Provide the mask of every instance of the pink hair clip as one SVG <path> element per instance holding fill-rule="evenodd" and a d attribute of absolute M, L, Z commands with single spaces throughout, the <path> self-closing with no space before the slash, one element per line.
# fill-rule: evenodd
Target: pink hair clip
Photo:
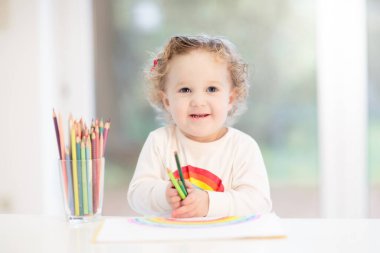
<path fill-rule="evenodd" d="M 152 72 L 154 70 L 158 63 L 158 59 L 156 57 L 153 61 L 153 65 L 150 71 Z"/>

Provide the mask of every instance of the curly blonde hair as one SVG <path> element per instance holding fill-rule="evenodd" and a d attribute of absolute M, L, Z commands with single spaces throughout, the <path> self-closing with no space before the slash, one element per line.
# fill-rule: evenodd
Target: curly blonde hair
<path fill-rule="evenodd" d="M 159 53 L 154 56 L 146 71 L 147 87 L 146 91 L 148 100 L 152 106 L 160 112 L 162 117 L 168 121 L 172 120 L 169 114 L 166 110 L 162 101 L 162 92 L 165 92 L 165 83 L 168 72 L 168 65 L 171 59 L 177 55 L 184 55 L 194 50 L 201 49 L 214 54 L 222 59 L 227 61 L 229 70 L 231 74 L 232 83 L 235 91 L 235 100 L 233 106 L 228 115 L 227 124 L 232 124 L 238 115 L 240 115 L 245 109 L 245 102 L 248 95 L 249 86 L 248 81 L 248 65 L 244 63 L 240 56 L 235 49 L 235 47 L 229 40 L 219 37 L 213 37 L 205 35 L 201 35 L 197 36 L 173 36 Z M 153 61 L 153 67 L 151 64 Z"/>

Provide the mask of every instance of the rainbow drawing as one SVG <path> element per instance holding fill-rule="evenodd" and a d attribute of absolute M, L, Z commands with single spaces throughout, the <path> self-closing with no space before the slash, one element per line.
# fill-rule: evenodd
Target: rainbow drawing
<path fill-rule="evenodd" d="M 214 227 L 227 226 L 252 221 L 257 219 L 261 216 L 257 215 L 252 215 L 248 216 L 230 216 L 218 218 L 210 219 L 181 219 L 158 217 L 133 217 L 128 219 L 128 222 L 135 224 L 149 226 L 153 227 L 172 228 L 201 228 L 208 227 L 206 228 Z"/>
<path fill-rule="evenodd" d="M 186 165 L 188 166 L 183 166 L 182 169 L 183 175 L 185 179 L 190 181 L 193 185 L 204 190 L 223 192 L 224 192 L 224 187 L 222 181 L 219 177 L 207 170 L 200 168 L 194 167 L 190 165 Z M 179 175 L 178 170 L 173 173 L 174 177 L 178 179 Z"/>

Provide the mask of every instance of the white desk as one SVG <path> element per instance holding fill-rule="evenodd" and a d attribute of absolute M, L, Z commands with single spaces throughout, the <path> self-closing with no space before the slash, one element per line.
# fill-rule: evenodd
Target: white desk
<path fill-rule="evenodd" d="M 0 253 L 36 252 L 40 253 L 49 252 L 79 252 L 83 253 L 90 252 L 105 252 L 109 253 L 118 252 L 144 252 L 151 253 L 170 252 L 193 253 L 203 252 L 232 253 L 251 252 L 279 252 L 284 253 L 289 252 L 293 253 L 300 252 L 376 252 L 380 252 L 380 219 L 350 220 L 306 219 L 283 219 L 282 222 L 289 238 L 283 239 L 261 240 L 228 240 L 207 242 L 203 241 L 160 243 L 124 243 L 106 244 L 92 243 L 91 239 L 99 223 L 95 222 L 73 226 L 65 222 L 63 218 L 55 217 L 24 215 L 14 215 L 0 214 Z M 113 217 L 104 217 L 109 220 Z"/>

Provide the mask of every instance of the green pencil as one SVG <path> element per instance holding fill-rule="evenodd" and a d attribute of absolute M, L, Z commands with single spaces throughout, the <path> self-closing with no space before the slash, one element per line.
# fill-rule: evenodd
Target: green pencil
<path fill-rule="evenodd" d="M 82 165 L 81 163 L 82 175 L 82 179 L 83 197 L 83 210 L 84 214 L 89 214 L 88 205 L 88 199 L 87 174 L 87 166 L 86 157 L 85 142 L 84 137 L 81 142 L 81 159 Z"/>
<path fill-rule="evenodd" d="M 171 181 L 174 186 L 179 194 L 181 199 L 182 199 L 182 200 L 186 198 L 186 196 L 182 190 L 180 186 L 174 176 L 172 172 L 168 169 L 167 170 L 168 174 Z"/>
<path fill-rule="evenodd" d="M 185 182 L 180 163 L 177 152 L 175 150 L 174 154 L 176 162 L 177 167 L 179 174 L 180 180 L 182 181 L 183 187 L 183 189 L 186 197 L 188 195 L 185 185 L 186 185 Z"/>
<path fill-rule="evenodd" d="M 180 179 L 177 180 L 179 181 L 177 181 L 181 189 L 185 196 L 186 198 L 188 194 L 187 193 L 185 185 L 184 185 Z"/>
<path fill-rule="evenodd" d="M 74 212 L 75 216 L 80 216 L 79 199 L 78 178 L 77 159 L 76 140 L 75 136 L 76 128 L 76 122 L 72 122 L 72 120 L 70 120 L 71 134 L 72 162 L 73 185 L 74 195 Z"/>

